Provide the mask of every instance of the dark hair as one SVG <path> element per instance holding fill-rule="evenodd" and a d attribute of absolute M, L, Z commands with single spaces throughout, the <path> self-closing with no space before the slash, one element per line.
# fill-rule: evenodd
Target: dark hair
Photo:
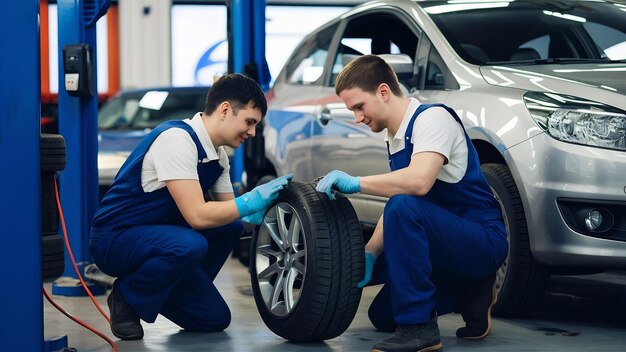
<path fill-rule="evenodd" d="M 342 91 L 356 87 L 366 92 L 374 94 L 380 85 L 380 84 L 385 83 L 389 86 L 393 94 L 397 96 L 403 96 L 396 74 L 390 66 L 381 58 L 375 55 L 364 55 L 348 63 L 342 70 L 336 78 L 335 89 L 336 94 L 339 95 Z"/>
<path fill-rule="evenodd" d="M 234 114 L 237 114 L 238 110 L 244 108 L 249 104 L 254 108 L 261 110 L 262 116 L 265 116 L 267 109 L 267 102 L 264 93 L 258 83 L 254 80 L 244 75 L 236 73 L 231 73 L 221 77 L 215 82 L 207 93 L 204 110 L 204 115 L 210 115 L 215 111 L 222 102 L 227 101 L 231 104 Z"/>

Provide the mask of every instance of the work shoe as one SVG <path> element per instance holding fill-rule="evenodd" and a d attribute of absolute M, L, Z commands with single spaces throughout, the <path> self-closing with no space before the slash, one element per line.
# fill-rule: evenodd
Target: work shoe
<path fill-rule="evenodd" d="M 112 333 L 117 337 L 123 340 L 135 340 L 143 338 L 144 332 L 140 322 L 140 318 L 128 303 L 124 299 L 120 293 L 118 287 L 116 280 L 107 299 L 107 303 L 110 311 L 110 322 Z"/>
<path fill-rule="evenodd" d="M 377 344 L 373 347 L 372 352 L 393 351 L 409 351 L 413 352 L 442 351 L 442 345 L 436 317 L 428 323 L 415 325 L 402 325 L 398 326 L 393 334 L 388 338 Z"/>
<path fill-rule="evenodd" d="M 495 281 L 495 275 L 473 282 L 467 287 L 466 294 L 463 300 L 465 304 L 461 308 L 461 312 L 463 319 L 466 323 L 465 327 L 457 329 L 456 336 L 461 339 L 476 340 L 482 339 L 490 333 L 492 328 L 491 309 L 496 302 L 497 296 Z"/>

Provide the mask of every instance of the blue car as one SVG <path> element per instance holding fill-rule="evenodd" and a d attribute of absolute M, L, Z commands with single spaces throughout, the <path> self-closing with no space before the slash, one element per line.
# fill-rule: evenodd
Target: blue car
<path fill-rule="evenodd" d="M 99 138 L 98 165 L 100 196 L 104 194 L 111 184 L 121 166 L 138 143 L 155 127 L 161 123 L 169 120 L 191 118 L 196 113 L 204 110 L 205 98 L 210 87 L 162 87 L 123 91 L 119 93 L 102 106 L 99 111 L 98 118 Z"/>

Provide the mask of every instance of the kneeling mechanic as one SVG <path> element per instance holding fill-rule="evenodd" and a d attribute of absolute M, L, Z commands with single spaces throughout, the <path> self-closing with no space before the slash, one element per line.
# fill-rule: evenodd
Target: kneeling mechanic
<path fill-rule="evenodd" d="M 454 311 L 461 312 L 466 326 L 457 330 L 456 335 L 463 339 L 482 339 L 490 333 L 492 326 L 490 313 L 496 297 L 494 286 L 495 274 L 506 258 L 508 243 L 500 207 L 481 171 L 477 154 L 457 114 L 449 107 L 439 104 L 427 105 L 405 96 L 391 67 L 379 56 L 365 55 L 349 63 L 336 78 L 335 92 L 355 115 L 355 122 L 367 124 L 374 133 L 387 129 L 386 136 L 391 173 L 356 178 L 338 170 L 329 172 L 317 185 L 317 190 L 333 197 L 333 187 L 344 193 L 360 192 L 389 198 L 372 236 L 365 247 L 366 273 L 359 286 L 364 287 L 371 279 L 385 283 L 369 308 L 369 318 L 377 329 L 394 333 L 390 337 L 374 346 L 373 351 L 438 351 L 443 349 L 436 317 Z"/>
<path fill-rule="evenodd" d="M 259 225 L 267 208 L 292 176 L 283 176 L 235 198 L 229 175 L 229 162 L 223 146 L 237 147 L 247 139 L 255 136 L 255 128 L 267 112 L 267 103 L 263 92 L 254 80 L 240 74 L 229 74 L 220 78 L 208 92 L 204 112 L 198 113 L 191 119 L 165 122 L 149 133 L 130 155 L 119 171 L 111 187 L 103 198 L 92 225 L 90 248 L 95 262 L 104 273 L 117 277 L 107 301 L 110 309 L 112 333 L 119 338 L 127 340 L 143 338 L 144 333 L 140 320 L 151 323 L 161 314 L 186 330 L 202 332 L 222 331 L 230 324 L 231 316 L 228 306 L 214 285 L 213 281 L 244 230 L 242 220 Z"/>

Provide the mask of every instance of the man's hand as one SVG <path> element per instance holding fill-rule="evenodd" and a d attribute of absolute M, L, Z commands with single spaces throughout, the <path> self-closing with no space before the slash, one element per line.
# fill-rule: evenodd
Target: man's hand
<path fill-rule="evenodd" d="M 265 210 L 261 211 L 253 214 L 242 217 L 241 220 L 248 223 L 256 225 L 260 225 L 263 222 L 264 218 Z"/>
<path fill-rule="evenodd" d="M 373 268 L 377 258 L 371 252 L 367 251 L 365 251 L 365 271 L 363 280 L 356 284 L 358 288 L 362 288 L 364 287 L 368 284 L 371 279 Z"/>
<path fill-rule="evenodd" d="M 293 176 L 292 173 L 278 178 L 262 185 L 258 186 L 252 190 L 234 199 L 241 218 L 257 213 L 265 211 L 269 206 L 278 196 L 278 192 L 286 186 Z"/>
<path fill-rule="evenodd" d="M 325 192 L 332 201 L 334 199 L 334 195 L 332 191 L 333 186 L 338 190 L 343 193 L 355 193 L 360 191 L 360 178 L 352 176 L 344 172 L 337 170 L 335 170 L 330 172 L 320 180 L 316 187 L 317 192 Z"/>

